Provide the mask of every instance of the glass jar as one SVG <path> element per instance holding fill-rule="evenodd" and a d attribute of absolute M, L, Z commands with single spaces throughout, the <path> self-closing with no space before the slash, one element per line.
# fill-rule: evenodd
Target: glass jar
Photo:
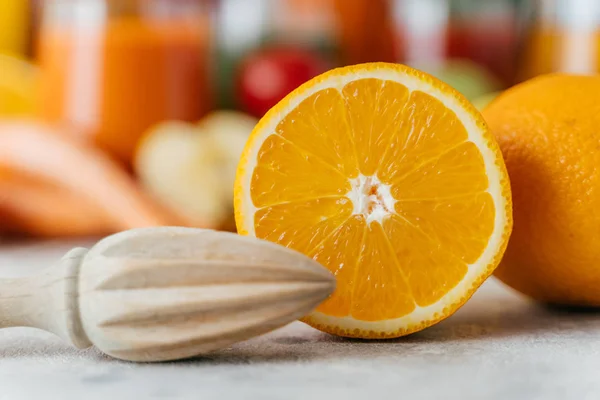
<path fill-rule="evenodd" d="M 513 83 L 516 66 L 516 57 L 518 45 L 519 15 L 519 0 L 388 0 L 395 37 L 395 57 L 397 61 L 428 70 L 435 70 L 450 61 L 459 60 L 484 69 L 506 86 Z"/>
<path fill-rule="evenodd" d="M 376 61 L 391 62 L 397 61 L 395 50 L 396 41 L 395 28 L 395 19 L 393 13 L 395 5 L 391 0 L 335 0 L 336 21 L 336 36 L 338 43 L 341 62 L 345 64 L 353 64 Z"/>
<path fill-rule="evenodd" d="M 139 139 L 148 128 L 163 120 L 196 121 L 211 108 L 210 76 L 211 2 L 207 0 L 45 0 L 42 24 L 38 41 L 41 69 L 41 116 L 47 121 L 64 126 L 70 131 L 91 141 L 125 163 L 130 162 Z"/>
<path fill-rule="evenodd" d="M 596 0 L 535 0 L 529 14 L 529 23 L 527 27 L 522 52 L 520 58 L 518 79 L 523 80 L 542 74 L 554 72 L 564 72 L 582 74 L 591 74 L 600 72 L 600 2 Z"/>

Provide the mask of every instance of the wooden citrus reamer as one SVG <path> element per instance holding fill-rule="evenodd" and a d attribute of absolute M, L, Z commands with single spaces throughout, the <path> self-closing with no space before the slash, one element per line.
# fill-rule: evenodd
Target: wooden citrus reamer
<path fill-rule="evenodd" d="M 39 328 L 54 333 L 76 347 L 84 348 L 94 345 L 109 356 L 132 361 L 159 361 L 185 358 L 215 350 L 280 327 L 308 313 L 334 291 L 335 280 L 327 270 L 314 261 L 295 251 L 264 241 L 228 233 L 197 229 L 164 227 L 131 230 L 105 238 L 90 249 L 76 248 L 68 252 L 58 264 L 36 276 L 0 280 L 0 328 L 22 326 Z"/>

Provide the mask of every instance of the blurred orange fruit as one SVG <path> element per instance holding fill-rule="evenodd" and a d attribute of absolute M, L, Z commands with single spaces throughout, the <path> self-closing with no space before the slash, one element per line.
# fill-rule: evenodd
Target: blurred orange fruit
<path fill-rule="evenodd" d="M 598 210 L 600 197 L 600 76 L 547 75 L 533 79 L 508 90 L 486 108 L 483 113 L 501 147 L 511 179 L 514 203 L 514 230 L 504 259 L 495 274 L 504 282 L 521 292 L 541 301 L 564 304 L 600 306 L 600 214 Z"/>
<path fill-rule="evenodd" d="M 461 306 L 493 271 L 503 254 L 512 225 L 509 183 L 500 151 L 480 115 L 458 92 L 429 75 L 401 65 L 374 63 L 336 69 L 315 78 L 294 91 L 267 113 L 252 133 L 239 165 L 235 188 L 236 223 L 239 233 L 266 239 L 297 250 L 317 260 L 336 275 L 337 292 L 303 321 L 321 330 L 340 335 L 365 338 L 396 337 L 425 328 L 450 315 Z"/>

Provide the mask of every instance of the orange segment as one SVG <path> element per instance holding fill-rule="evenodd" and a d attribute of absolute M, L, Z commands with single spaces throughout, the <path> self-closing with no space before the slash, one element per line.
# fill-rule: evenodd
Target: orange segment
<path fill-rule="evenodd" d="M 382 155 L 381 166 L 378 171 L 378 175 L 383 182 L 390 183 L 396 179 L 426 163 L 437 158 L 449 149 L 467 140 L 468 135 L 466 130 L 453 111 L 448 109 L 440 100 L 420 91 L 416 91 L 411 94 L 401 118 L 403 122 L 399 131 L 391 137 L 388 151 Z"/>
<path fill-rule="evenodd" d="M 291 143 L 276 135 L 271 135 L 264 142 L 258 155 L 257 166 L 253 171 L 252 184 L 252 200 L 257 207 L 263 207 L 280 203 L 314 198 L 331 195 L 341 195 L 347 193 L 350 188 L 348 180 L 338 171 L 315 156 L 305 152 Z"/>
<path fill-rule="evenodd" d="M 477 111 L 452 89 L 433 78 L 404 66 L 376 63 L 334 70 L 307 83 L 291 94 L 266 115 L 252 133 L 239 166 L 235 189 L 236 222 L 238 230 L 297 250 L 316 260 L 337 277 L 336 293 L 303 321 L 327 332 L 363 338 L 396 337 L 422 329 L 452 314 L 493 271 L 504 251 L 512 225 L 510 191 L 501 153 Z"/>
<path fill-rule="evenodd" d="M 322 243 L 316 247 L 313 251 L 307 254 L 326 267 L 335 275 L 338 282 L 344 282 L 344 285 L 339 285 L 333 295 L 319 307 L 319 310 L 330 315 L 342 317 L 349 315 L 351 310 L 353 290 L 357 276 L 357 265 L 365 237 L 366 229 L 366 220 L 361 216 L 355 216 L 350 218 L 332 234 L 325 237 Z M 345 251 L 332 251 L 332 249 L 345 249 Z"/>
<path fill-rule="evenodd" d="M 415 302 L 422 307 L 433 304 L 441 298 L 448 292 L 447 288 L 455 286 L 467 274 L 467 264 L 456 258 L 437 242 L 397 216 L 392 216 L 384 222 L 384 229 L 395 249 L 397 257 L 400 261 L 402 269 L 407 278 Z"/>
<path fill-rule="evenodd" d="M 388 240 L 380 224 L 374 221 L 369 227 L 361 250 L 361 254 L 356 269 L 356 274 L 364 279 L 355 279 L 351 314 L 353 318 L 366 321 L 377 321 L 398 318 L 408 314 L 415 309 L 415 303 L 411 287 L 407 284 L 403 269 L 396 258 L 392 245 Z"/>
<path fill-rule="evenodd" d="M 432 243 L 446 249 L 467 263 L 475 263 L 486 247 L 487 242 L 493 231 L 495 213 L 493 200 L 489 193 L 480 193 L 478 195 L 442 200 L 397 202 L 395 206 L 396 212 L 407 222 L 430 238 Z M 402 236 L 397 236 L 398 241 L 402 241 Z"/>
<path fill-rule="evenodd" d="M 329 198 L 316 199 L 303 202 L 288 203 L 262 208 L 255 215 L 255 222 L 256 236 L 294 249 L 303 252 L 307 252 L 315 248 L 321 241 L 344 223 L 350 216 L 352 212 L 352 204 L 346 197 L 333 197 Z M 287 224 L 280 224 L 284 219 Z"/>
<path fill-rule="evenodd" d="M 484 191 L 488 188 L 488 180 L 485 170 L 484 162 L 479 150 L 473 142 L 466 142 L 452 148 L 442 154 L 438 158 L 425 163 L 403 176 L 399 176 L 392 182 L 391 191 L 394 198 L 400 201 L 405 200 L 415 200 L 424 199 L 428 200 L 468 195 L 469 194 L 475 195 Z"/>
<path fill-rule="evenodd" d="M 339 92 L 333 89 L 327 89 L 317 93 L 303 101 L 278 124 L 277 129 L 278 134 L 300 148 L 316 156 L 328 164 L 336 168 L 347 176 L 354 177 L 358 176 L 358 169 L 348 122 L 348 117 L 344 100 Z"/>
<path fill-rule="evenodd" d="M 355 144 L 361 173 L 365 175 L 372 175 L 380 164 L 382 156 L 390 143 L 390 139 L 404 125 L 401 115 L 406 105 L 409 94 L 407 87 L 396 82 L 377 79 L 362 79 L 346 84 L 342 90 L 347 103 L 347 113 L 352 137 Z M 376 120 L 372 117 L 377 114 Z"/>

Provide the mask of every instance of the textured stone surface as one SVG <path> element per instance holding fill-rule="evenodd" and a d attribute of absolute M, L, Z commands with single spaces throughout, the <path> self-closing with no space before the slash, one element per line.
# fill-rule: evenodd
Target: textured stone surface
<path fill-rule="evenodd" d="M 82 351 L 71 349 L 49 334 L 29 329 L 8 329 L 0 331 L 0 400 L 41 398 L 80 399 L 161 398 L 204 399 L 362 399 L 366 398 L 499 399 L 600 399 L 600 312 L 553 309 L 535 305 L 510 292 L 495 281 L 489 281 L 466 306 L 451 318 L 425 331 L 397 340 L 372 342 L 342 339 L 323 334 L 300 323 L 295 323 L 272 334 L 237 345 L 209 356 L 181 362 L 149 365 L 132 364 L 109 359 L 93 349 Z M 17 276 L 33 272 L 59 256 L 73 244 L 55 243 L 0 245 L 0 277 Z"/>

